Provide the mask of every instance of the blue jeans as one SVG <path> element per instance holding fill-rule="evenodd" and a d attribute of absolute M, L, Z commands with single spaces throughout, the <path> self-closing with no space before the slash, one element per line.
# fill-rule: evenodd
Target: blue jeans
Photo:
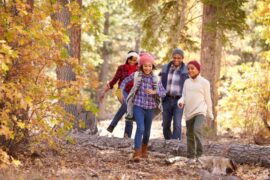
<path fill-rule="evenodd" d="M 178 99 L 166 96 L 162 104 L 163 105 L 163 109 L 162 116 L 163 120 L 162 124 L 163 128 L 163 133 L 164 137 L 166 140 L 171 139 L 177 139 L 181 140 L 181 132 L 182 128 L 181 121 L 182 121 L 183 109 L 180 109 L 177 104 Z M 171 130 L 171 122 L 173 119 L 173 133 Z"/>
<path fill-rule="evenodd" d="M 121 119 L 126 112 L 127 110 L 127 105 L 125 101 L 121 104 L 121 105 L 114 117 L 110 124 L 110 125 L 115 127 Z M 131 121 L 126 121 L 125 123 L 125 127 L 124 134 L 125 132 L 128 136 L 130 138 L 132 134 L 133 124 L 133 122 Z M 127 93 L 123 93 L 123 94 L 125 98 L 127 97 Z"/>
<path fill-rule="evenodd" d="M 135 147 L 136 150 L 140 149 L 142 144 L 148 144 L 150 136 L 150 133 L 154 111 L 153 109 L 144 109 L 138 106 L 134 105 L 133 110 L 133 114 L 136 121 L 137 127 L 137 128 L 134 141 Z"/>

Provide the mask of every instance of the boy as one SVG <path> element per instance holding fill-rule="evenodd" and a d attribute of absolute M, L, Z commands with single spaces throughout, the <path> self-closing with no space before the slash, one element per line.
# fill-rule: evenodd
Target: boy
<path fill-rule="evenodd" d="M 204 78 L 200 74 L 200 64 L 195 60 L 188 62 L 187 68 L 190 78 L 185 81 L 183 89 L 183 93 L 181 98 L 178 102 L 179 107 L 183 109 L 185 105 L 184 113 L 186 118 L 187 136 L 187 157 L 190 158 L 190 162 L 195 161 L 195 159 L 201 156 L 203 152 L 202 139 L 201 134 L 203 122 L 207 114 L 213 121 L 212 104 L 210 90 L 210 85 L 209 81 Z"/>

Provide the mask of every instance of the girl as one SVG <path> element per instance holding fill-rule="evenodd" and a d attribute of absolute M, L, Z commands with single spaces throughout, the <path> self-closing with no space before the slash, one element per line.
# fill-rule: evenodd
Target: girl
<path fill-rule="evenodd" d="M 123 100 L 122 93 L 119 87 L 122 81 L 128 76 L 137 71 L 137 67 L 139 58 L 139 55 L 134 51 L 129 51 L 127 55 L 125 64 L 119 66 L 114 76 L 114 77 L 106 86 L 103 93 L 101 94 L 100 99 L 101 100 L 103 99 L 105 94 L 108 90 L 113 88 L 113 87 L 118 81 L 118 89 L 116 93 L 119 101 L 121 102 L 121 106 L 115 115 L 108 128 L 107 127 L 107 131 L 112 132 L 116 126 L 119 121 L 126 112 L 127 108 L 126 104 Z M 125 128 L 124 137 L 131 137 L 133 125 L 131 121 L 127 121 L 125 125 Z M 123 94 L 126 98 L 133 85 L 133 82 L 129 82 L 131 83 L 128 83 L 123 92 Z"/>
<path fill-rule="evenodd" d="M 204 119 L 207 114 L 213 121 L 212 106 L 210 91 L 210 85 L 209 81 L 204 78 L 200 75 L 200 64 L 195 60 L 188 62 L 187 68 L 190 78 L 186 80 L 184 84 L 182 96 L 178 103 L 179 107 L 184 109 L 186 119 L 187 135 L 187 150 L 188 158 L 190 158 L 189 162 L 196 162 L 195 157 L 197 158 L 201 156 L 203 152 L 201 132 Z"/>
<path fill-rule="evenodd" d="M 130 105 L 130 101 L 132 104 L 132 108 L 133 112 L 129 110 L 129 106 L 128 108 L 127 114 L 133 116 L 135 119 L 137 126 L 134 142 L 135 152 L 134 150 L 133 158 L 135 162 L 139 161 L 141 157 L 147 157 L 147 145 L 149 140 L 152 121 L 154 113 L 154 109 L 158 107 L 158 98 L 166 96 L 166 91 L 162 86 L 161 82 L 157 82 L 157 77 L 153 73 L 153 69 L 155 69 L 154 62 L 154 58 L 150 54 L 146 53 L 140 53 L 140 62 L 139 71 L 134 73 L 125 79 L 122 83 L 120 87 L 123 91 L 127 84 L 133 80 L 134 80 L 134 85 L 127 99 L 127 104 Z"/>

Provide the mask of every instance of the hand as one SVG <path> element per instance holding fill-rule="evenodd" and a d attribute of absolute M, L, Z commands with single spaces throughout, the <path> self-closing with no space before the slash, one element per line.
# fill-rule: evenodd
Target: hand
<path fill-rule="evenodd" d="M 213 114 L 211 114 L 210 113 L 209 118 L 212 122 L 214 119 L 214 118 Z"/>
<path fill-rule="evenodd" d="M 184 103 L 179 103 L 178 105 L 182 110 L 184 107 Z"/>
<path fill-rule="evenodd" d="M 154 90 L 150 89 L 147 89 L 145 90 L 146 94 L 153 95 L 157 94 L 158 93 Z"/>

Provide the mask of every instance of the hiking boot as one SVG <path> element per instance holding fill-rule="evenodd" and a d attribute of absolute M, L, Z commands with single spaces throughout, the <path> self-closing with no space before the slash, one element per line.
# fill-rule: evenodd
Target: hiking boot
<path fill-rule="evenodd" d="M 137 149 L 136 151 L 136 148 L 133 154 L 133 161 L 135 162 L 139 162 L 141 157 L 141 149 Z"/>
<path fill-rule="evenodd" d="M 116 126 L 109 125 L 109 127 L 107 129 L 108 132 L 112 133 L 115 127 Z"/>
<path fill-rule="evenodd" d="M 144 158 L 148 158 L 148 148 L 147 144 L 142 144 L 142 153 L 141 151 L 142 155 L 140 155 Z"/>

